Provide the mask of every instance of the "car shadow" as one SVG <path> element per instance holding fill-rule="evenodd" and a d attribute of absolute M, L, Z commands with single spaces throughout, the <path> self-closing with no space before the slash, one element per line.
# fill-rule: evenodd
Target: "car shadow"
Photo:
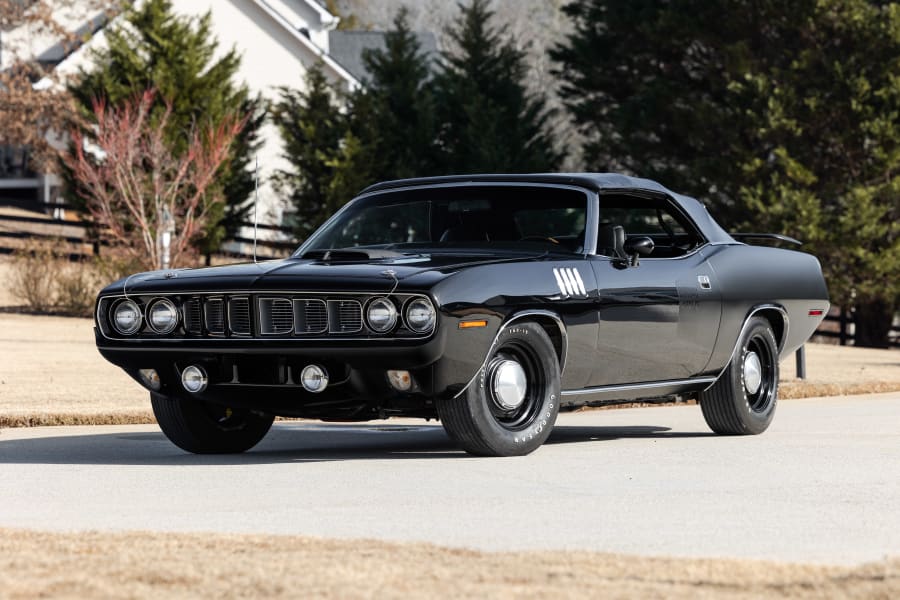
<path fill-rule="evenodd" d="M 0 431 L 0 464 L 169 465 L 225 465 L 318 462 L 356 460 L 423 459 L 479 459 L 463 452 L 448 437 L 439 424 L 407 425 L 344 425 L 288 422 L 276 424 L 263 441 L 252 450 L 239 455 L 196 455 L 183 452 L 168 441 L 161 432 L 117 432 L 18 439 L 6 439 Z M 610 441 L 625 438 L 649 438 L 658 439 L 708 436 L 714 434 L 694 432 L 673 432 L 667 427 L 654 426 L 602 427 L 556 426 L 547 444 L 551 445 Z"/>

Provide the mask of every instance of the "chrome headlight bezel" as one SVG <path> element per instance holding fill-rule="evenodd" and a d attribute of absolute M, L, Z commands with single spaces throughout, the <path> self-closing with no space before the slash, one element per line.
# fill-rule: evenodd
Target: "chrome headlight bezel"
<path fill-rule="evenodd" d="M 147 322 L 150 328 L 157 334 L 166 334 L 170 333 L 176 329 L 179 323 L 179 318 L 180 312 L 174 302 L 167 298 L 156 298 L 151 301 L 148 306 L 146 317 Z M 164 325 L 159 325 L 154 322 L 154 312 L 161 307 L 168 310 L 171 316 L 171 321 Z"/>
<path fill-rule="evenodd" d="M 369 301 L 366 306 L 365 315 L 366 325 L 373 331 L 380 333 L 387 333 L 393 330 L 397 325 L 399 314 L 395 305 L 388 297 L 377 297 Z M 379 326 L 373 321 L 372 314 L 373 309 L 378 310 L 385 310 L 387 319 L 385 323 Z"/>
<path fill-rule="evenodd" d="M 109 313 L 109 322 L 113 329 L 119 334 L 125 336 L 130 336 L 136 334 L 141 330 L 143 323 L 143 314 L 140 306 L 136 301 L 126 298 L 112 304 Z M 121 327 L 118 321 L 117 316 L 119 312 L 124 307 L 129 307 L 138 315 L 132 327 L 128 328 Z"/>
<path fill-rule="evenodd" d="M 437 312 L 432 302 L 427 297 L 417 297 L 409 300 L 404 309 L 404 318 L 407 328 L 416 333 L 421 334 L 426 334 L 434 330 L 437 319 Z M 410 316 L 414 310 L 420 310 L 424 308 L 427 311 L 428 317 L 427 321 L 421 322 L 416 326 L 416 320 Z"/>

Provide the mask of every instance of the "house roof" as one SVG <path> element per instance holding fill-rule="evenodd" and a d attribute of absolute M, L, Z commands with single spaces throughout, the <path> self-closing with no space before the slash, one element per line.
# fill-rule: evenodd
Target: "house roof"
<path fill-rule="evenodd" d="M 252 0 L 252 2 L 258 6 L 271 18 L 286 30 L 294 39 L 298 41 L 316 55 L 330 68 L 347 81 L 350 86 L 354 87 L 359 84 L 359 80 L 347 69 L 300 31 L 296 30 L 280 13 L 275 10 L 264 0 Z M 311 0 L 306 1 L 311 5 L 319 6 L 322 11 L 321 6 Z M 326 10 L 325 12 L 330 15 Z"/>
<path fill-rule="evenodd" d="M 380 31 L 348 31 L 334 30 L 329 32 L 329 54 L 358 80 L 363 81 L 370 77 L 363 61 L 364 50 L 383 50 L 386 46 L 386 32 Z M 430 32 L 413 32 L 417 39 L 422 53 L 428 58 L 431 67 L 438 56 L 437 40 L 434 34 Z"/>
<path fill-rule="evenodd" d="M 288 20 L 276 10 L 265 0 L 249 0 L 255 5 L 269 18 L 286 31 L 297 43 L 322 60 L 327 67 L 345 81 L 352 88 L 359 84 L 359 80 L 349 70 L 318 46 L 308 37 L 293 27 Z M 90 47 L 105 44 L 105 31 L 110 23 L 106 23 L 104 27 L 100 28 L 93 37 L 57 64 L 57 72 L 66 75 L 71 75 L 90 61 L 88 51 Z M 309 5 L 315 7 L 319 13 L 336 18 L 318 3 L 313 0 L 303 0 Z M 119 22 L 123 15 L 119 15 L 111 22 Z"/>

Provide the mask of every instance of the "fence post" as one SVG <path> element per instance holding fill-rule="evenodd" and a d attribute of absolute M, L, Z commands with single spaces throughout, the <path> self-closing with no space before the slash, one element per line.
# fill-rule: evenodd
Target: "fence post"
<path fill-rule="evenodd" d="M 847 346 L 847 313 L 845 307 L 841 306 L 839 314 L 839 342 L 841 346 Z"/>
<path fill-rule="evenodd" d="M 797 378 L 802 379 L 806 379 L 805 345 L 799 347 L 795 354 L 796 364 L 796 374 Z"/>

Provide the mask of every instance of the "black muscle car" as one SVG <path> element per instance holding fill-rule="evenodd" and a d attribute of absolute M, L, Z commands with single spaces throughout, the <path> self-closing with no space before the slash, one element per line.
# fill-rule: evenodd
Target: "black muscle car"
<path fill-rule="evenodd" d="M 197 453 L 242 452 L 262 440 L 277 415 L 352 422 L 398 416 L 440 419 L 451 438 L 470 454 L 517 455 L 532 452 L 548 438 L 560 410 L 647 398 L 695 396 L 712 431 L 723 434 L 759 434 L 769 426 L 776 408 L 779 359 L 804 344 L 830 307 L 818 259 L 801 252 L 742 243 L 724 231 L 697 200 L 674 193 L 652 181 L 611 174 L 547 174 L 444 177 L 386 182 L 366 189 L 331 218 L 289 258 L 283 260 L 132 275 L 103 289 L 96 304 L 96 340 L 100 353 L 150 390 L 152 408 L 165 435 L 180 448 Z"/>

